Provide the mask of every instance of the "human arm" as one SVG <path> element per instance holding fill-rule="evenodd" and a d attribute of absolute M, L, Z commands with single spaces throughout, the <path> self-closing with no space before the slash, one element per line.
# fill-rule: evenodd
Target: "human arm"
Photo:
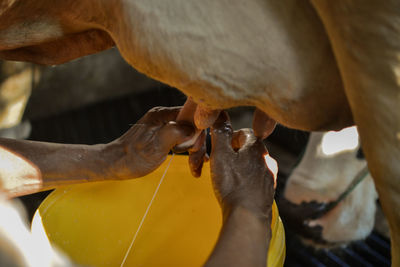
<path fill-rule="evenodd" d="M 74 145 L 7 139 L 0 139 L 0 155 L 3 159 L 3 166 L 0 166 L 0 188 L 10 197 L 18 196 L 52 188 L 63 185 L 93 181 L 100 181 L 114 179 L 126 179 L 139 177 L 154 171 L 166 158 L 168 153 L 172 147 L 191 138 L 194 129 L 190 126 L 178 124 L 174 121 L 181 108 L 162 108 L 158 107 L 149 111 L 121 137 L 108 144 L 86 145 Z"/>
<path fill-rule="evenodd" d="M 216 245 L 205 266 L 266 266 L 268 248 L 271 237 L 271 216 L 276 172 L 272 171 L 266 164 L 265 157 L 268 153 L 260 138 L 255 137 L 253 131 L 249 129 L 233 132 L 226 114 L 222 112 L 212 128 L 212 151 L 210 160 L 211 166 L 211 174 L 216 195 L 221 207 L 223 215 L 223 225 Z"/>
<path fill-rule="evenodd" d="M 205 266 L 209 267 L 218 266 L 256 266 L 265 267 L 266 265 L 267 254 L 269 243 L 271 236 L 270 223 L 271 225 L 271 215 L 265 216 L 260 216 L 251 212 L 247 209 L 239 206 L 231 210 L 224 212 L 223 219 L 223 225 L 216 245 Z"/>

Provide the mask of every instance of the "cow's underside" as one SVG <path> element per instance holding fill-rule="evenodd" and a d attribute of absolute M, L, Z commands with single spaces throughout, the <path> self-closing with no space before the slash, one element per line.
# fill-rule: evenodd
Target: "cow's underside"
<path fill-rule="evenodd" d="M 221 2 L 209 1 L 200 5 L 196 12 L 186 12 L 198 5 L 192 1 L 183 4 L 179 1 L 168 1 L 161 4 L 157 1 L 147 1 L 143 3 L 132 1 L 122 1 L 121 5 L 112 7 L 120 16 L 118 23 L 109 24 L 105 19 L 90 25 L 86 22 L 82 22 L 81 14 L 68 14 L 61 17 L 54 17 L 55 10 L 37 10 L 43 14 L 32 16 L 30 20 L 23 16 L 10 20 L 8 15 L 16 12 L 27 13 L 19 5 L 11 6 L 0 18 L 0 55 L 3 59 L 30 61 L 42 64 L 59 64 L 81 56 L 107 49 L 116 43 L 123 57 L 135 68 L 151 77 L 178 88 L 201 104 L 214 109 L 219 109 L 237 106 L 256 106 L 285 126 L 305 130 L 338 130 L 353 123 L 350 109 L 345 96 L 341 80 L 328 39 L 321 23 L 311 6 L 289 1 L 283 2 L 255 0 L 244 6 L 231 4 L 226 7 Z M 77 17 L 76 21 L 70 20 L 73 15 Z M 64 6 L 73 5 L 64 1 Z M 144 14 L 148 14 L 149 18 L 143 19 Z M 14 32 L 21 32 L 23 38 Z M 71 7 L 66 10 L 74 12 Z M 38 34 L 38 29 L 44 33 Z M 10 40 L 10 35 L 15 41 Z"/>

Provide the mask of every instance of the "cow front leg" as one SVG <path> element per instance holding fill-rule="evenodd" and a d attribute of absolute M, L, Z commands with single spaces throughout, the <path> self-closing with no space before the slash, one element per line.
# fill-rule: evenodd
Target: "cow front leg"
<path fill-rule="evenodd" d="M 390 225 L 392 246 L 392 266 L 400 266 L 400 152 L 400 11 L 400 2 L 388 0 L 383 4 L 377 1 L 352 0 L 342 1 L 314 0 L 313 3 L 325 27 L 331 41 L 345 87 L 345 91 L 350 104 L 355 121 L 358 127 L 364 152 L 379 195 L 382 207 Z"/>

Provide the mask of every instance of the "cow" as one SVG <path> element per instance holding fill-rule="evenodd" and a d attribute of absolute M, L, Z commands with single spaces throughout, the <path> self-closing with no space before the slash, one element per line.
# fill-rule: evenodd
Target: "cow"
<path fill-rule="evenodd" d="M 363 149 L 385 214 L 390 225 L 392 246 L 392 261 L 395 266 L 400 266 L 400 213 L 396 211 L 400 203 L 400 114 L 399 110 L 400 78 L 400 2 L 392 0 L 382 2 L 354 0 L 333 1 L 325 0 L 300 1 L 290 0 L 221 0 L 187 1 L 173 0 L 91 0 L 75 1 L 71 0 L 51 1 L 3 0 L 0 4 L 0 59 L 29 61 L 41 64 L 59 64 L 109 48 L 115 45 L 129 64 L 151 77 L 175 87 L 194 99 L 199 105 L 211 110 L 244 105 L 255 106 L 276 121 L 288 127 L 309 131 L 336 130 L 355 124 L 358 128 Z"/>
<path fill-rule="evenodd" d="M 350 241 L 365 239 L 373 229 L 375 221 L 377 195 L 372 177 L 369 173 L 365 159 L 363 159 L 360 147 L 358 134 L 355 125 L 336 132 L 332 131 L 326 132 L 312 132 L 301 160 L 292 172 L 286 182 L 283 196 L 280 200 L 280 213 L 287 224 L 301 234 L 302 240 L 317 247 L 333 247 L 345 245 Z"/>

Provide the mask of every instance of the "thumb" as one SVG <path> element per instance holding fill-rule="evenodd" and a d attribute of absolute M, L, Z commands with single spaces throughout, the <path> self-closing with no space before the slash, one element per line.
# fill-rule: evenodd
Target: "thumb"
<path fill-rule="evenodd" d="M 231 126 L 228 114 L 224 111 L 222 111 L 217 119 L 214 123 L 211 129 L 212 154 L 213 156 L 216 153 L 233 152 L 232 144 L 231 142 L 232 140 L 233 130 Z"/>
<path fill-rule="evenodd" d="M 193 126 L 187 124 L 183 124 L 177 123 L 173 121 L 171 121 L 166 124 L 160 129 L 158 134 L 159 142 L 161 146 L 161 149 L 168 151 L 177 145 L 187 141 L 191 139 L 195 133 L 195 130 Z"/>

